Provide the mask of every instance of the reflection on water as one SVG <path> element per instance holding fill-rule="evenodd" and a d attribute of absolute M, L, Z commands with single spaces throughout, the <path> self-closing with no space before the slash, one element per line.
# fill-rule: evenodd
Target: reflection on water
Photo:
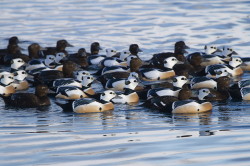
<path fill-rule="evenodd" d="M 137 106 L 117 105 L 115 110 L 102 113 L 79 114 L 63 112 L 54 103 L 49 107 L 34 109 L 15 109 L 8 107 L 0 100 L 0 150 L 0 165 L 112 165 L 167 165 L 196 165 L 204 164 L 215 165 L 249 165 L 250 147 L 250 124 L 250 102 L 229 101 L 221 103 L 216 101 L 211 112 L 199 114 L 168 114 L 154 110 L 149 110 Z M 68 48 L 68 52 L 76 52 L 81 46 L 89 50 L 90 42 L 99 41 L 103 47 L 113 47 L 119 51 L 125 49 L 132 43 L 138 43 L 143 50 L 140 56 L 144 59 L 149 59 L 154 52 L 173 51 L 173 43 L 179 40 L 184 40 L 191 47 L 190 52 L 201 51 L 205 44 L 215 43 L 220 47 L 224 45 L 232 46 L 242 56 L 249 56 L 249 43 L 250 3 L 246 0 L 235 1 L 231 0 L 193 1 L 179 0 L 175 1 L 155 0 L 118 0 L 114 1 L 104 0 L 81 1 L 77 0 L 70 1 L 62 0 L 57 1 L 43 0 L 1 0 L 1 5 L 0 28 L 1 26 L 0 45 L 2 49 L 6 46 L 8 37 L 16 35 L 22 40 L 27 41 L 20 44 L 23 49 L 33 42 L 37 42 L 44 46 L 54 46 L 57 40 L 66 39 L 76 47 Z M 242 77 L 248 78 L 249 73 Z M 95 85 L 97 89 L 101 86 Z"/>

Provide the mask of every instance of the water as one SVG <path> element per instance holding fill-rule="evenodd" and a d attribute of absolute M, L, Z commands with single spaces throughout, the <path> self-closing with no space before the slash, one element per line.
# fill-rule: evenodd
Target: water
<path fill-rule="evenodd" d="M 0 165 L 18 165 L 156 165 L 250 165 L 250 101 L 238 102 L 214 103 L 212 112 L 190 115 L 171 115 L 135 106 L 116 105 L 115 111 L 101 113 L 81 114 L 65 113 L 53 103 L 50 107 L 35 109 L 21 109 L 5 108 L 3 101 L 0 101 Z M 6 38 L 15 35 L 26 42 L 20 45 L 25 49 L 31 42 L 37 42 L 43 46 L 54 46 L 57 40 L 66 39 L 75 46 L 67 51 L 76 52 L 81 46 L 89 50 L 90 42 L 99 41 L 104 48 L 114 47 L 118 50 L 127 49 L 131 43 L 138 43 L 144 52 L 140 56 L 144 59 L 149 59 L 153 53 L 173 50 L 174 41 L 183 40 L 192 48 L 190 52 L 202 50 L 205 44 L 211 44 L 231 46 L 242 56 L 249 56 L 250 18 L 250 1 L 215 0 L 207 1 L 192 1 L 179 0 L 175 1 L 153 0 L 99 0 L 84 1 L 76 0 L 72 1 L 60 0 L 53 2 L 49 0 L 0 0 L 1 13 L 0 18 L 0 45 L 3 49 L 7 44 Z M 248 73 L 242 77 L 248 78 Z"/>

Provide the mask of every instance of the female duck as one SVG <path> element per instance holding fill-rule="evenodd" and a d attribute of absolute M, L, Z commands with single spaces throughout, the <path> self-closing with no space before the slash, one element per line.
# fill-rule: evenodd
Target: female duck
<path fill-rule="evenodd" d="M 46 106 L 50 105 L 50 100 L 47 95 L 48 91 L 48 87 L 45 85 L 38 85 L 35 90 L 35 94 L 29 93 L 16 93 L 10 96 L 2 96 L 6 105 L 22 108 L 30 108 L 35 107 Z"/>

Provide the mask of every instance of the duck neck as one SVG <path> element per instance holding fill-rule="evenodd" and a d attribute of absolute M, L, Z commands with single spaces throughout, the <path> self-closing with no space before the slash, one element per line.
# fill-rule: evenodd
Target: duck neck
<path fill-rule="evenodd" d="M 127 95 L 131 94 L 132 93 L 136 91 L 133 90 L 128 88 L 124 88 L 124 94 Z"/>

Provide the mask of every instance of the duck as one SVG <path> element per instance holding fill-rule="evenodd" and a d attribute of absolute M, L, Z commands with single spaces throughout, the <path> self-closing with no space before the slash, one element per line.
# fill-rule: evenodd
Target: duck
<path fill-rule="evenodd" d="M 55 90 L 59 87 L 70 86 L 75 86 L 81 88 L 83 87 L 83 83 L 85 86 L 85 82 L 89 82 L 90 81 L 85 81 L 88 80 L 90 80 L 92 83 L 94 80 L 93 76 L 89 75 L 90 76 L 83 76 L 82 79 L 86 79 L 86 80 L 78 80 L 73 78 L 65 78 L 57 79 L 53 81 L 51 86 L 50 87 L 51 90 Z"/>
<path fill-rule="evenodd" d="M 83 76 L 81 84 L 82 84 L 82 87 L 77 86 L 61 85 L 57 88 L 56 95 L 55 97 L 57 98 L 70 99 L 74 99 L 85 98 L 95 94 L 95 92 L 91 87 L 91 85 L 94 80 L 92 76 Z"/>
<path fill-rule="evenodd" d="M 205 101 L 189 100 L 179 100 L 181 101 L 177 101 L 173 102 L 172 106 L 172 110 L 171 112 L 175 114 L 183 113 L 187 114 L 186 113 L 190 114 L 197 113 L 201 113 L 211 111 L 213 107 L 211 103 L 212 102 Z"/>
<path fill-rule="evenodd" d="M 172 56 L 167 58 L 163 61 L 164 65 L 164 69 L 163 70 L 156 68 L 140 68 L 139 71 L 142 76 L 142 79 L 146 81 L 160 80 L 170 78 L 174 76 L 175 76 L 175 71 L 174 73 L 173 66 L 178 62 L 177 58 L 176 58 Z"/>
<path fill-rule="evenodd" d="M 34 59 L 38 59 L 43 58 L 46 56 L 42 56 L 41 51 L 43 51 L 47 49 L 42 47 L 37 43 L 33 43 L 29 45 L 28 48 L 28 56 L 30 60 Z"/>
<path fill-rule="evenodd" d="M 187 60 L 186 59 L 184 55 L 184 54 L 188 52 L 185 50 L 190 48 L 184 43 L 186 42 L 182 41 L 179 41 L 177 42 L 176 42 L 174 47 L 175 49 L 174 48 L 174 53 L 170 52 L 166 52 L 154 54 L 150 61 L 150 63 L 154 65 L 155 67 L 162 68 L 164 65 L 163 60 L 169 57 L 175 56 L 174 57 L 179 61 L 183 63 Z"/>
<path fill-rule="evenodd" d="M 9 65 L 5 63 L 4 59 L 6 55 L 11 54 L 16 55 L 21 54 L 21 51 L 20 51 L 22 48 L 18 46 L 18 42 L 19 44 L 20 42 L 17 36 L 13 36 L 8 39 L 8 44 L 6 48 L 2 49 L 0 49 L 0 64 L 5 65 L 3 64 Z"/>
<path fill-rule="evenodd" d="M 5 54 L 9 52 L 8 48 L 10 47 L 8 46 L 15 45 L 19 45 L 17 44 L 21 42 L 20 41 L 17 36 L 13 36 L 8 39 L 8 43 L 7 48 L 3 49 L 0 49 L 0 54 Z"/>
<path fill-rule="evenodd" d="M 148 99 L 141 105 L 148 108 L 155 109 L 169 113 L 171 113 L 172 109 L 172 106 L 173 102 L 181 100 L 187 100 L 191 98 L 192 94 L 191 90 L 189 89 L 181 89 L 179 92 L 178 96 L 158 96 L 151 98 Z"/>
<path fill-rule="evenodd" d="M 39 85 L 35 87 L 35 94 L 31 93 L 15 93 L 9 96 L 5 96 L 1 95 L 5 103 L 5 105 L 10 106 L 21 108 L 31 108 L 45 106 L 49 106 L 51 103 L 49 98 L 47 95 L 48 91 L 48 87 L 45 85 Z"/>
<path fill-rule="evenodd" d="M 82 81 L 82 77 L 85 76 L 89 76 L 90 74 L 90 72 L 86 70 L 78 70 L 74 72 L 74 78 L 80 81 Z"/>
<path fill-rule="evenodd" d="M 115 57 L 106 57 L 106 58 L 101 61 L 100 60 L 99 67 L 102 68 L 106 67 L 119 66 L 127 66 L 127 62 L 125 61 L 123 61 Z"/>
<path fill-rule="evenodd" d="M 248 91 L 248 87 L 250 87 L 250 80 L 248 79 L 244 79 L 239 81 L 238 82 L 233 84 L 233 85 L 230 86 L 229 91 L 230 95 L 233 101 L 234 100 L 242 100 L 244 97 L 244 100 L 249 100 L 247 99 L 248 97 L 246 96 L 250 95 L 247 93 L 249 93 Z M 243 90 L 241 89 L 246 88 Z"/>
<path fill-rule="evenodd" d="M 104 55 L 99 55 L 99 51 L 103 49 L 102 48 L 99 43 L 100 42 L 95 42 L 91 44 L 91 49 L 90 47 L 91 52 L 89 56 L 88 57 L 88 61 L 89 65 L 98 65 L 100 62 L 101 61 L 104 59 L 105 59 L 106 56 Z"/>
<path fill-rule="evenodd" d="M 88 98 L 83 98 L 75 100 L 71 100 L 57 101 L 55 103 L 60 106 L 63 110 L 64 111 L 79 113 L 89 113 L 100 112 L 109 111 L 114 109 L 114 105 L 111 101 L 116 95 L 116 93 L 114 91 L 110 90 L 105 90 L 104 92 L 100 93 L 99 98 L 100 99 Z"/>
<path fill-rule="evenodd" d="M 113 97 L 112 102 L 117 103 L 124 103 L 122 104 L 128 103 L 126 104 L 138 103 L 139 101 L 139 97 L 137 93 L 135 91 L 136 86 L 139 84 L 138 80 L 135 78 L 128 78 L 125 82 L 124 93 L 122 94 L 118 94 L 114 99 Z"/>
<path fill-rule="evenodd" d="M 108 79 L 105 85 L 104 86 L 105 89 L 108 89 L 116 91 L 123 91 L 125 86 L 125 83 L 127 79 L 134 78 L 139 79 L 139 77 L 137 73 L 135 72 L 131 72 L 129 76 L 127 77 L 129 78 L 124 79 L 126 78 L 120 78 Z"/>
<path fill-rule="evenodd" d="M 35 75 L 34 76 L 34 80 L 32 84 L 36 85 L 39 84 L 45 84 L 49 86 L 50 86 L 53 81 L 57 79 L 64 78 L 74 78 L 74 71 L 78 70 L 78 68 L 77 64 L 71 61 L 65 61 L 64 63 L 63 61 L 63 66 L 62 71 L 56 70 L 44 70 Z"/>
<path fill-rule="evenodd" d="M 16 92 L 14 87 L 12 85 L 13 81 L 14 83 L 14 78 L 12 73 L 9 73 L 5 72 L 1 74 L 0 83 L 0 95 L 5 96 L 9 96 L 14 93 Z"/>
<path fill-rule="evenodd" d="M 217 89 L 217 83 L 214 79 L 203 76 L 204 77 L 195 77 L 190 80 L 190 85 L 191 89 L 199 89 L 204 88 Z"/>
<path fill-rule="evenodd" d="M 28 73 L 24 70 L 19 70 L 17 71 L 14 72 L 14 78 L 15 80 L 12 84 L 12 85 L 15 89 L 16 91 L 25 90 L 29 89 L 29 84 L 27 80 L 26 79 L 27 75 L 28 77 Z"/>
<path fill-rule="evenodd" d="M 65 47 L 72 47 L 74 46 L 70 44 L 67 40 L 63 39 L 62 40 L 58 40 L 56 44 L 56 47 L 47 47 L 45 48 L 46 50 L 41 51 L 42 56 L 45 57 L 47 55 L 56 55 L 56 53 L 62 52 L 67 55 L 68 55 L 68 53 L 65 49 L 67 48 Z"/>
<path fill-rule="evenodd" d="M 242 63 L 242 61 L 240 57 L 231 57 L 229 62 L 227 62 L 229 63 L 224 65 L 222 64 L 210 65 L 205 68 L 205 73 L 206 73 L 208 77 L 213 77 L 217 74 L 216 73 L 215 71 L 222 68 L 227 70 L 233 77 L 242 75 L 243 73 L 243 71 L 240 66 Z"/>
<path fill-rule="evenodd" d="M 89 65 L 87 57 L 88 57 L 87 53 L 85 49 L 86 48 L 80 48 L 77 53 L 73 54 L 69 54 L 67 58 L 69 60 L 74 62 L 79 65 L 80 65 L 81 68 L 86 69 L 87 69 Z"/>
<path fill-rule="evenodd" d="M 46 55 L 46 58 L 44 59 L 33 59 L 28 62 L 25 68 L 26 71 L 38 70 L 39 71 L 38 69 L 44 70 L 45 69 L 50 69 L 55 67 L 55 56 L 53 55 Z M 31 73 L 33 73 L 32 71 Z"/>
<path fill-rule="evenodd" d="M 215 83 L 210 80 L 208 78 L 206 82 L 204 79 L 203 86 L 201 82 L 200 83 L 200 88 L 196 88 L 199 86 L 197 85 L 195 85 L 195 88 L 191 85 L 192 89 L 198 89 L 197 90 L 201 93 L 203 91 L 199 91 L 200 90 L 202 89 L 206 91 L 207 92 L 208 90 L 211 95 L 209 97 L 208 95 L 206 101 L 225 101 L 230 98 L 229 90 L 231 81 L 230 77 L 226 76 L 222 76 L 212 81 L 215 81 Z M 209 82 L 212 83 L 210 86 Z"/>
<path fill-rule="evenodd" d="M 173 78 L 173 88 L 158 88 L 150 89 L 147 94 L 147 99 L 148 99 L 158 96 L 173 96 L 178 97 L 180 91 L 183 87 L 188 81 L 188 79 L 184 76 L 177 76 Z"/>
<path fill-rule="evenodd" d="M 75 100 L 72 105 L 73 109 L 74 112 L 79 113 L 99 112 L 102 112 L 112 110 L 114 109 L 114 105 L 111 101 L 116 95 L 115 91 L 107 90 L 101 94 L 100 99 L 99 101 L 92 99 L 83 98 L 81 99 Z"/>

